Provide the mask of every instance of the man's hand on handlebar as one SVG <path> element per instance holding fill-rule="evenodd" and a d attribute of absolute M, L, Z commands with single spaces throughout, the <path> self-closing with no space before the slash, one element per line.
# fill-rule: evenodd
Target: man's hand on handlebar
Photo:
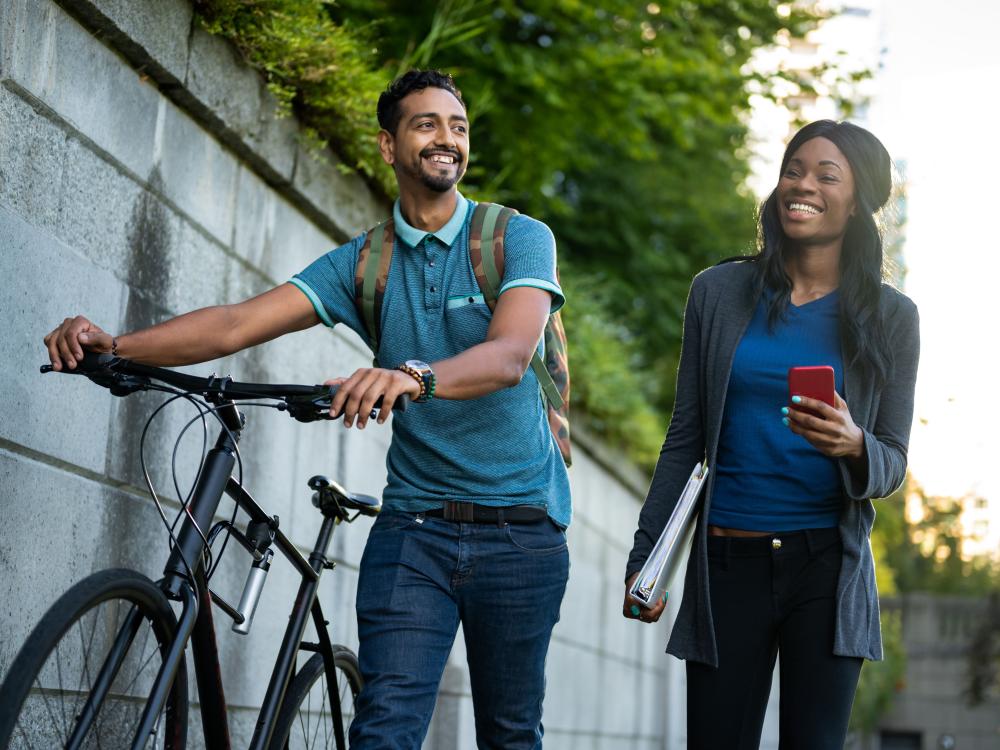
<path fill-rule="evenodd" d="M 110 353 L 112 349 L 113 337 L 81 315 L 65 320 L 43 339 L 48 350 L 50 361 L 55 371 L 61 371 L 64 366 L 70 370 L 75 369 L 78 362 L 83 359 L 85 350 L 101 353 Z"/>
<path fill-rule="evenodd" d="M 403 394 L 407 394 L 414 401 L 420 394 L 420 386 L 414 378 L 402 371 L 377 368 L 365 368 L 355 371 L 349 378 L 338 378 L 326 381 L 325 385 L 339 386 L 331 403 L 330 415 L 343 414 L 345 427 L 352 428 L 356 419 L 358 429 L 364 429 L 377 400 L 382 398 L 382 405 L 378 412 L 377 422 L 381 424 L 385 422 L 396 400 Z"/>

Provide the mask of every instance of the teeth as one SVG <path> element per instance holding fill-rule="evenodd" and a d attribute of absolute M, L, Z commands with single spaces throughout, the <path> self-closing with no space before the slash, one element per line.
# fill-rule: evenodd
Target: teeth
<path fill-rule="evenodd" d="M 455 161 L 454 157 L 449 155 L 444 155 L 436 154 L 431 157 L 431 160 L 435 162 L 451 164 Z"/>
<path fill-rule="evenodd" d="M 820 210 L 810 205 L 802 203 L 792 203 L 788 205 L 790 211 L 800 211 L 812 214 L 818 214 L 822 212 Z"/>

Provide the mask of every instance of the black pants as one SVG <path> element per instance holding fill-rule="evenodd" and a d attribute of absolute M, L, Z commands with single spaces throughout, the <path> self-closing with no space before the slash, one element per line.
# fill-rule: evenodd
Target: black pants
<path fill-rule="evenodd" d="M 687 687 L 688 747 L 694 750 L 738 750 L 758 748 L 776 657 L 780 652 L 780 750 L 842 750 L 863 659 L 833 655 L 835 596 L 842 551 L 837 528 L 789 532 L 754 538 L 708 537 L 711 606 L 719 655 L 719 669 L 687 661 Z"/>

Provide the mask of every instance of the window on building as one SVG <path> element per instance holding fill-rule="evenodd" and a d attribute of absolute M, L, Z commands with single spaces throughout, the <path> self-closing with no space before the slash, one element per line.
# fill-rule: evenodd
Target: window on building
<path fill-rule="evenodd" d="M 880 732 L 880 750 L 921 750 L 922 746 L 922 733 L 917 731 L 894 731 L 884 730 Z"/>

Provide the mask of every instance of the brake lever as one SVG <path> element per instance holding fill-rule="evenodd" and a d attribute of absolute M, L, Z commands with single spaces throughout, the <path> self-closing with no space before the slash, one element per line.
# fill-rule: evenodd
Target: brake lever
<path fill-rule="evenodd" d="M 301 422 L 310 422 L 320 420 L 335 420 L 342 416 L 342 410 L 335 414 L 330 414 L 330 407 L 336 388 L 331 388 L 329 393 L 317 396 L 292 396 L 284 399 L 284 408 L 292 417 Z M 402 412 L 406 410 L 411 400 L 407 394 L 401 394 L 396 400 L 393 406 L 393 412 Z M 381 396 L 375 403 L 370 415 L 372 419 L 376 418 L 380 409 L 382 401 Z"/>
<path fill-rule="evenodd" d="M 59 372 L 63 374 L 82 375 L 86 377 L 97 385 L 107 388 L 114 396 L 124 397 L 141 390 L 148 390 L 151 384 L 150 378 L 143 376 L 122 373 L 113 371 L 110 367 L 117 362 L 119 358 L 108 355 L 97 355 L 94 360 L 88 361 L 85 366 L 83 360 L 76 369 L 56 371 L 51 364 L 40 366 L 40 373 Z"/>

